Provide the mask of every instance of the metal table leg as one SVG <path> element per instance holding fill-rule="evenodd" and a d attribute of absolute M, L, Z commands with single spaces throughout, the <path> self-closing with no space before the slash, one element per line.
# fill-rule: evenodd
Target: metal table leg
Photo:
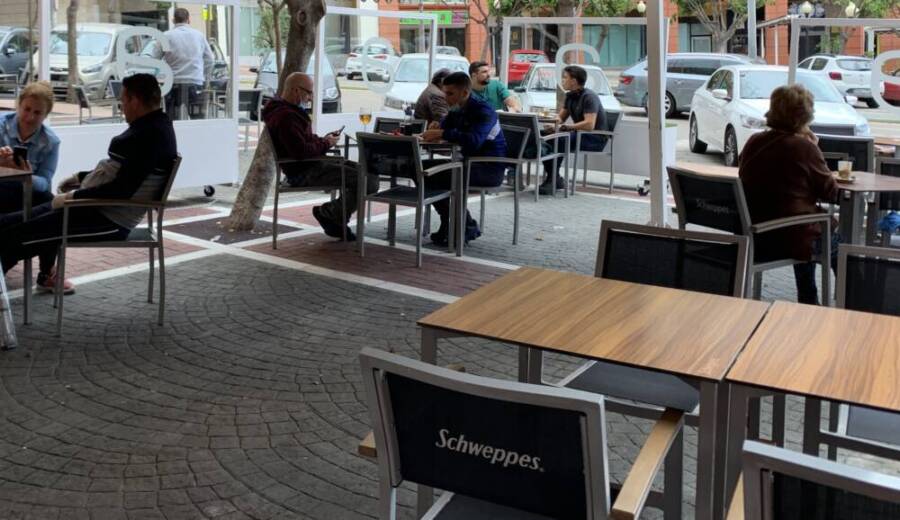
<path fill-rule="evenodd" d="M 700 383 L 700 410 L 698 440 L 696 503 L 696 518 L 703 520 L 722 519 L 722 497 L 718 496 L 723 493 L 724 484 L 717 482 L 717 478 L 722 476 L 716 465 L 718 448 L 717 444 L 720 439 L 719 411 L 720 385 L 714 382 L 705 381 Z M 727 395 L 723 406 L 727 407 Z"/>
<path fill-rule="evenodd" d="M 23 323 L 28 326 L 31 322 L 32 279 L 32 258 L 27 258 L 24 263 L 23 310 Z M 32 193 L 32 187 L 30 179 L 22 183 L 23 195 L 23 221 L 28 221 L 31 215 Z"/>

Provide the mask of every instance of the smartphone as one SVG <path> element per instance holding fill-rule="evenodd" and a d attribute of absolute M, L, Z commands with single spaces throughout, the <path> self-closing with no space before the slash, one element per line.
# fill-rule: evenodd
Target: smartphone
<path fill-rule="evenodd" d="M 28 148 L 23 146 L 14 146 L 13 149 L 13 160 L 16 166 L 22 167 L 26 165 L 27 160 L 27 156 Z"/>
<path fill-rule="evenodd" d="M 330 133 L 333 135 L 338 135 L 338 136 L 342 133 L 345 128 L 345 125 L 339 129 Z"/>

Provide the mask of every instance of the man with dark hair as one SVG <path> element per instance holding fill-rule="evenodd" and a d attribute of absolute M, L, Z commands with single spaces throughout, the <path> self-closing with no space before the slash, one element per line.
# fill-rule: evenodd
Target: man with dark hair
<path fill-rule="evenodd" d="M 444 93 L 441 88 L 443 80 L 451 73 L 449 69 L 444 68 L 439 70 L 434 74 L 430 83 L 423 91 L 420 95 L 416 103 L 413 115 L 415 119 L 425 120 L 429 123 L 442 120 L 447 114 L 449 110 Z"/>
<path fill-rule="evenodd" d="M 451 109 L 446 117 L 439 123 L 432 123 L 422 136 L 425 141 L 445 140 L 460 145 L 463 158 L 474 157 L 506 157 L 506 142 L 495 110 L 483 99 L 471 94 L 471 84 L 469 76 L 462 72 L 455 72 L 444 78 L 442 88 Z M 473 186 L 498 186 L 502 183 L 506 165 L 483 163 L 473 165 L 470 171 L 469 183 Z M 441 221 L 439 230 L 431 235 L 432 242 L 440 246 L 446 246 L 448 242 L 449 201 L 445 199 L 434 204 L 435 209 L 440 216 Z M 451 187 L 452 172 L 447 171 L 426 178 L 426 185 L 430 188 L 445 189 Z M 481 235 L 477 222 L 467 213 L 466 218 L 465 241 L 471 241 Z M 425 160 L 426 168 L 435 165 Z"/>
<path fill-rule="evenodd" d="M 166 96 L 166 111 L 173 120 L 196 116 L 202 118 L 205 107 L 202 98 L 202 91 L 207 78 L 212 69 L 214 58 L 209 43 L 203 34 L 190 26 L 190 15 L 187 9 L 179 7 L 174 10 L 173 17 L 174 27 L 165 32 L 170 48 L 165 53 L 157 42 L 148 53 L 155 58 L 162 58 L 172 68 L 173 82 L 172 88 Z"/>
<path fill-rule="evenodd" d="M 472 80 L 472 93 L 487 101 L 490 106 L 496 110 L 501 110 L 505 109 L 511 112 L 517 112 L 521 111 L 521 107 L 517 98 L 509 91 L 505 85 L 498 80 L 490 78 L 490 67 L 485 61 L 474 61 L 469 68 L 469 74 Z"/>
<path fill-rule="evenodd" d="M 52 201 L 33 208 L 31 220 L 22 223 L 21 211 L 0 217 L 0 259 L 4 272 L 8 272 L 21 259 L 44 255 L 54 255 L 60 243 L 63 221 L 63 205 L 69 199 L 116 199 L 157 200 L 167 181 L 177 154 L 175 134 L 170 120 L 159 107 L 161 96 L 158 83 L 154 75 L 137 74 L 124 78 L 121 99 L 122 111 L 129 126 L 125 131 L 112 139 L 108 149 L 108 157 L 100 161 L 93 171 L 74 174 L 59 185 L 60 194 L 55 196 Z M 146 215 L 146 210 L 117 206 L 73 207 L 69 213 L 68 231 L 70 236 L 99 237 L 106 239 L 124 239 Z"/>
<path fill-rule="evenodd" d="M 564 107 L 559 111 L 557 118 L 560 132 L 571 132 L 570 139 L 570 147 L 574 151 L 576 141 L 577 131 L 607 130 L 607 124 L 606 115 L 598 95 L 590 89 L 586 88 L 587 74 L 584 68 L 570 64 L 563 69 L 562 80 L 562 87 L 566 92 Z M 544 162 L 546 177 L 544 182 L 540 187 L 540 194 L 552 194 L 555 189 L 565 189 L 566 185 L 565 180 L 559 176 L 558 169 L 562 161 L 557 161 L 554 168 L 553 160 Z M 592 135 L 581 135 L 581 150 L 590 151 L 602 151 L 607 141 L 606 136 Z M 573 124 L 565 124 L 571 116 Z"/>

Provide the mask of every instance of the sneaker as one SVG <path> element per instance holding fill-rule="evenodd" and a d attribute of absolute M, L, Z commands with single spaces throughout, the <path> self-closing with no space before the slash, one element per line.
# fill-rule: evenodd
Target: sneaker
<path fill-rule="evenodd" d="M 554 192 L 550 182 L 546 181 L 540 185 L 539 190 L 540 195 L 552 195 Z M 556 180 L 556 190 L 566 190 L 566 183 L 563 178 L 558 176 Z"/>
<path fill-rule="evenodd" d="M 327 236 L 338 238 L 342 237 L 341 229 L 339 225 L 323 213 L 321 206 L 315 206 L 312 211 L 314 217 L 320 225 Z"/>
<path fill-rule="evenodd" d="M 440 231 L 433 233 L 430 236 L 432 243 L 440 247 L 446 247 L 449 240 L 447 230 Z M 467 245 L 482 235 L 481 231 L 476 224 L 471 226 L 466 226 L 465 239 L 465 244 Z"/>
<path fill-rule="evenodd" d="M 37 278 L 36 283 L 36 287 L 40 292 L 51 293 L 55 292 L 56 289 L 57 277 L 55 269 L 50 275 L 40 273 Z M 63 280 L 63 295 L 69 295 L 74 294 L 75 290 L 74 286 L 69 280 Z"/>

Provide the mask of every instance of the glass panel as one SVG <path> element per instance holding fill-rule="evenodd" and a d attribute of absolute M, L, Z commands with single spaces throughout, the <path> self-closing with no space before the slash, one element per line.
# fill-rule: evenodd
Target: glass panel
<path fill-rule="evenodd" d="M 17 93 L 32 78 L 36 75 L 36 70 L 32 68 L 32 61 L 28 58 L 37 51 L 40 31 L 38 27 L 39 17 L 37 10 L 37 4 L 33 1 L 13 4 L 12 8 L 8 8 L 4 2 L 0 10 L 0 112 L 15 110 Z M 5 145 L 0 141 L 0 146 Z"/>
<path fill-rule="evenodd" d="M 836 62 L 838 66 L 842 69 L 850 71 L 871 71 L 872 67 L 872 60 L 864 59 L 838 59 Z"/>

